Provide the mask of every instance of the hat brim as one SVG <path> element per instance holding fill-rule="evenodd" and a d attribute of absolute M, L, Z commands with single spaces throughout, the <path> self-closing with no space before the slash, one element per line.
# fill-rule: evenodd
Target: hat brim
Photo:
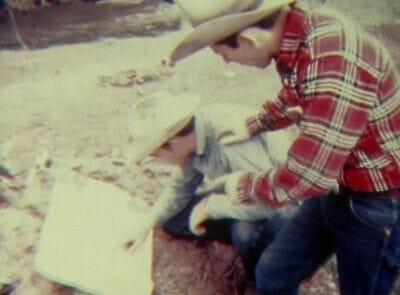
<path fill-rule="evenodd" d="M 277 0 L 272 3 L 269 1 L 265 1 L 255 10 L 220 17 L 206 22 L 194 28 L 194 30 L 189 34 L 175 47 L 170 56 L 171 62 L 176 62 L 214 43 L 240 31 L 250 25 L 255 23 L 268 16 L 273 14 L 285 5 L 292 3 L 295 0 Z"/>
<path fill-rule="evenodd" d="M 124 153 L 129 162 L 138 164 L 146 157 L 152 153 L 174 136 L 186 126 L 194 116 L 196 110 L 200 103 L 200 97 L 196 95 L 184 94 L 185 95 L 173 96 L 175 97 L 170 96 L 169 99 L 165 99 L 165 103 L 170 104 L 175 107 L 175 114 L 171 114 L 168 113 L 169 117 L 173 118 L 173 124 L 165 125 L 166 121 L 157 121 L 153 124 L 145 124 L 145 132 L 134 132 L 137 127 L 131 125 L 131 131 L 133 134 L 133 142 L 129 150 Z M 146 101 L 146 99 L 139 102 L 137 106 Z M 163 107 L 166 108 L 164 103 Z M 141 130 L 144 128 L 138 128 Z"/>
<path fill-rule="evenodd" d="M 166 141 L 169 139 L 162 133 L 152 133 L 145 137 L 141 138 L 130 145 L 128 150 L 125 151 L 125 156 L 127 159 L 128 163 L 133 164 L 138 164 L 149 155 L 151 154 Z"/>

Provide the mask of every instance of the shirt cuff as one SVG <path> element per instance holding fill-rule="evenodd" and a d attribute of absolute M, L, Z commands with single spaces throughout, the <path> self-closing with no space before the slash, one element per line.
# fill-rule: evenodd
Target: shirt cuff
<path fill-rule="evenodd" d="M 225 218 L 230 217 L 232 209 L 232 205 L 228 196 L 224 196 L 220 195 L 221 196 L 210 195 L 212 196 L 207 197 L 206 207 L 206 211 L 209 216 L 213 219 L 221 219 Z"/>
<path fill-rule="evenodd" d="M 246 124 L 248 132 L 250 136 L 254 136 L 262 132 L 270 130 L 271 123 L 272 123 L 268 116 L 268 115 L 261 113 L 259 114 L 251 117 L 246 120 Z"/>
<path fill-rule="evenodd" d="M 240 220 L 251 221 L 255 221 L 272 217 L 275 213 L 275 209 L 260 203 L 257 203 L 253 205 L 247 206 L 246 205 L 236 206 L 232 204 L 228 196 L 218 195 L 212 195 L 207 198 L 206 209 L 207 215 L 214 219 L 223 219 L 227 218 Z"/>

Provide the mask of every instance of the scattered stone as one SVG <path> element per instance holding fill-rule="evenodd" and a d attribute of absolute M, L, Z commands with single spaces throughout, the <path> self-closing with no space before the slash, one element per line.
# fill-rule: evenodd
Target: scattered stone
<path fill-rule="evenodd" d="M 14 291 L 15 287 L 11 284 L 5 284 L 0 286 L 0 295 L 13 295 L 14 293 Z"/>
<path fill-rule="evenodd" d="M 154 73 L 150 72 L 139 73 L 135 70 L 129 70 L 123 71 L 118 73 L 114 75 L 106 76 L 108 75 L 103 75 L 99 76 L 98 81 L 98 85 L 105 87 L 109 86 L 118 87 L 130 87 L 136 85 L 142 85 L 159 81 L 166 77 L 169 77 L 173 75 L 171 72 L 165 71 L 158 72 Z"/>
<path fill-rule="evenodd" d="M 10 284 L 16 288 L 16 294 L 36 294 L 38 293 L 18 292 L 18 287 L 28 286 L 29 278 L 33 272 L 32 264 L 33 266 L 34 251 L 27 253 L 26 249 L 35 245 L 38 239 L 42 221 L 25 210 L 20 210 L 9 208 L 5 209 L 0 210 L 0 217 L 1 221 L 0 226 L 0 241 L 7 241 L 7 243 L 0 243 L 0 261 L 2 261 L 2 266 L 0 269 L 0 288 L 5 285 Z M 42 294 L 46 294 L 44 289 Z"/>
<path fill-rule="evenodd" d="M 25 189 L 23 193 L 23 198 L 17 200 L 16 204 L 19 208 L 26 209 L 32 214 L 43 219 L 46 216 L 50 193 L 53 181 L 52 176 L 48 172 L 38 168 L 34 167 L 30 172 L 26 181 L 25 185 Z"/>
<path fill-rule="evenodd" d="M 135 84 L 134 80 L 137 76 L 137 74 L 135 70 L 130 70 L 122 72 L 121 72 L 114 76 L 99 76 L 99 82 L 101 86 L 105 86 L 109 85 L 119 87 L 125 87 L 130 86 Z"/>
<path fill-rule="evenodd" d="M 5 167 L 2 165 L 0 165 L 0 177 L 3 177 L 10 180 L 14 179 L 14 175 Z"/>
<path fill-rule="evenodd" d="M 126 166 L 125 162 L 117 160 L 115 160 L 111 162 L 113 163 L 112 164 L 115 166 Z"/>
<path fill-rule="evenodd" d="M 136 84 L 141 85 L 151 82 L 159 81 L 161 80 L 160 77 L 154 74 L 148 74 L 140 77 L 136 80 Z"/>

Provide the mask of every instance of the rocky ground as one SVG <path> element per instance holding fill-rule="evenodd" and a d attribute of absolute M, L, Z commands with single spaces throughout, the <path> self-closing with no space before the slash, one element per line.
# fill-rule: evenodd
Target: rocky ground
<path fill-rule="evenodd" d="M 2 9 L 0 20 L 0 85 L 0 165 L 0 282 L 6 295 L 7 283 L 14 287 L 17 295 L 84 294 L 79 291 L 54 284 L 32 271 L 32 265 L 42 222 L 45 217 L 51 189 L 54 183 L 53 168 L 62 167 L 116 185 L 151 204 L 164 186 L 168 184 L 170 172 L 169 168 L 154 162 L 139 166 L 128 164 L 125 153 L 131 141 L 127 127 L 130 106 L 138 99 L 157 90 L 164 89 L 174 93 L 196 92 L 202 96 L 202 103 L 232 101 L 258 106 L 265 98 L 266 93 L 275 93 L 279 88 L 279 80 L 273 69 L 261 70 L 224 63 L 207 49 L 171 68 L 164 62 L 174 44 L 186 31 L 186 27 L 179 28 L 179 20 L 174 7 L 156 0 L 148 0 L 136 5 L 121 6 L 97 5 L 90 3 L 78 3 L 38 8 L 33 11 L 15 12 L 14 20 Z M 234 294 L 245 287 L 243 272 L 232 248 L 219 242 L 177 240 L 157 229 L 154 242 L 154 279 L 158 294 L 182 294 L 199 295 Z M 332 0 L 322 4 L 336 6 L 384 41 L 395 58 L 399 69 L 400 59 L 398 49 L 400 45 L 400 4 L 395 1 L 374 2 L 367 0 Z M 334 260 L 330 260 L 313 278 L 302 285 L 302 294 L 338 294 Z M 304 0 L 304 4 L 314 6 L 317 2 Z M 13 21 L 18 24 L 16 29 L 12 27 Z"/>

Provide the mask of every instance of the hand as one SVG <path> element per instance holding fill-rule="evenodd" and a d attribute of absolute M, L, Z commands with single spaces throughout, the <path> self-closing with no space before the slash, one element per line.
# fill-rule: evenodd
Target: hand
<path fill-rule="evenodd" d="M 302 107 L 297 106 L 295 107 L 291 107 L 287 108 L 286 112 L 286 116 L 292 120 L 292 121 L 297 122 L 300 118 L 302 116 L 303 112 L 301 108 Z"/>
<path fill-rule="evenodd" d="M 257 200 L 257 196 L 254 194 L 253 190 L 254 180 L 256 176 L 255 174 L 250 172 L 239 171 L 233 173 L 221 176 L 217 178 L 212 182 L 207 184 L 207 190 L 211 190 L 222 186 L 224 189 L 224 193 L 229 196 L 232 203 L 236 205 L 241 204 L 245 204 L 249 205 L 253 203 Z"/>
<path fill-rule="evenodd" d="M 253 205 L 259 202 L 259 197 L 255 193 L 255 182 L 261 177 L 265 177 L 262 175 L 257 175 L 251 172 L 247 172 L 239 171 L 216 178 L 211 184 L 211 187 L 222 186 L 224 187 L 224 192 L 230 199 L 232 204 L 237 205 Z M 275 208 L 280 208 L 287 205 L 288 201 L 281 201 L 274 199 L 270 192 L 262 197 L 262 201 L 268 205 Z M 209 190 L 210 184 L 207 187 Z"/>
<path fill-rule="evenodd" d="M 275 104 L 272 100 L 264 104 L 264 108 L 268 114 L 267 116 L 262 119 L 267 126 L 264 126 L 265 130 L 269 131 L 273 131 L 281 129 L 286 128 L 294 123 L 297 123 L 300 119 L 303 113 L 303 112 L 300 106 L 289 107 L 281 109 L 277 109 Z"/>
<path fill-rule="evenodd" d="M 204 197 L 200 202 L 196 204 L 192 210 L 189 220 L 189 227 L 192 232 L 193 233 L 197 235 L 201 235 L 205 234 L 206 230 L 206 226 L 202 225 L 205 221 L 209 219 L 210 217 L 207 213 L 207 203 L 208 197 Z"/>
<path fill-rule="evenodd" d="M 155 223 L 152 219 L 147 217 L 143 222 L 136 224 L 136 227 L 133 227 L 131 231 L 127 234 L 127 236 L 122 242 L 122 244 L 123 248 L 132 253 L 136 251 L 146 240 L 149 234 L 153 228 L 155 224 Z"/>
<path fill-rule="evenodd" d="M 234 118 L 232 121 L 233 121 L 231 125 L 222 127 L 221 129 L 217 131 L 217 136 L 221 144 L 226 145 L 227 145 L 238 142 L 244 141 L 250 138 L 250 135 L 248 131 L 246 121 L 242 121 L 234 122 Z"/>
<path fill-rule="evenodd" d="M 217 132 L 217 136 L 221 144 L 226 145 L 232 144 L 238 142 L 244 141 L 250 138 L 250 135 L 246 120 L 242 120 L 240 119 L 236 121 L 233 119 L 228 126 L 221 126 Z M 297 122 L 301 117 L 303 113 L 301 107 L 296 106 L 287 108 L 286 111 L 278 116 L 275 114 L 276 117 L 272 120 L 273 130 L 278 129 L 286 127 L 290 125 L 294 122 Z"/>

